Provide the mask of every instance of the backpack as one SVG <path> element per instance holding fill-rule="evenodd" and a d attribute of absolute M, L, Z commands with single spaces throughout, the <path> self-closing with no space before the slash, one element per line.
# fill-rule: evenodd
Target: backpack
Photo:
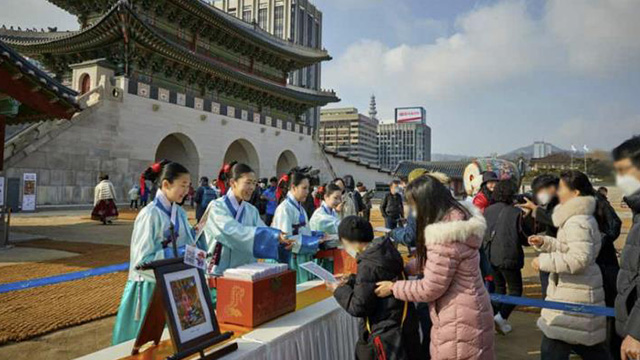
<path fill-rule="evenodd" d="M 217 193 L 214 188 L 209 187 L 205 187 L 202 196 L 201 205 L 203 209 L 206 209 L 211 201 L 215 200 L 217 197 Z"/>
<path fill-rule="evenodd" d="M 498 215 L 496 222 L 488 226 L 484 236 L 483 243 L 482 247 L 487 258 L 492 265 L 491 258 L 492 260 L 492 244 L 496 237 L 497 232 L 497 228 L 502 221 L 505 210 L 509 207 L 505 206 L 505 207 L 501 209 Z"/>
<path fill-rule="evenodd" d="M 342 207 L 342 218 L 353 215 L 358 215 L 358 211 L 356 201 L 353 192 L 349 192 L 345 194 L 345 195 Z"/>

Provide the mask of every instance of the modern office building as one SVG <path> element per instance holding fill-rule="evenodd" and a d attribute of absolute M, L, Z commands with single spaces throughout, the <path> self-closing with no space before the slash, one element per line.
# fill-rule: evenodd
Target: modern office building
<path fill-rule="evenodd" d="M 552 145 L 549 143 L 541 141 L 535 141 L 533 145 L 533 158 L 536 159 L 547 157 L 547 156 L 552 154 Z"/>
<path fill-rule="evenodd" d="M 357 108 L 351 107 L 349 108 L 321 109 L 321 113 L 318 137 L 320 143 L 324 144 L 327 149 L 349 156 L 374 165 L 378 165 L 378 146 L 377 131 L 378 121 L 359 113 Z"/>
<path fill-rule="evenodd" d="M 294 47 L 299 47 L 320 50 L 322 49 L 322 14 L 309 0 L 213 0 L 211 4 L 227 13 L 254 25 L 255 29 L 264 31 L 288 42 Z M 287 80 L 290 85 L 319 91 L 321 87 L 321 64 L 315 63 L 300 69 L 291 69 Z M 302 116 L 306 126 L 317 129 L 319 121 L 320 107 L 308 108 Z"/>
<path fill-rule="evenodd" d="M 394 170 L 398 164 L 403 161 L 431 161 L 431 131 L 430 127 L 423 123 L 419 122 L 411 123 L 387 123 L 378 125 L 378 156 L 380 168 Z"/>

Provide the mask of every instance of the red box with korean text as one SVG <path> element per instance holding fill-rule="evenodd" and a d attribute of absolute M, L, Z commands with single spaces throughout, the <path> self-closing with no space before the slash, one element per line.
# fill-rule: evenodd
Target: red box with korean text
<path fill-rule="evenodd" d="M 355 259 L 348 254 L 344 249 L 337 249 L 322 250 L 317 252 L 315 257 L 319 259 L 328 258 L 332 258 L 333 260 L 334 272 L 333 270 L 334 275 L 343 274 L 357 274 L 357 263 Z"/>
<path fill-rule="evenodd" d="M 289 270 L 285 272 L 254 281 L 243 280 L 223 277 L 217 278 L 216 284 L 217 294 L 217 316 L 218 322 L 252 328 L 287 313 L 295 311 L 296 305 L 296 272 Z"/>

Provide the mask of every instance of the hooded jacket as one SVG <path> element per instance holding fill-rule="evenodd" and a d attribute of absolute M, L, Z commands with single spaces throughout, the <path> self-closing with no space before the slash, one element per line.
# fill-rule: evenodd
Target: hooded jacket
<path fill-rule="evenodd" d="M 486 230 L 486 222 L 479 210 L 470 205 L 466 207 L 471 217 L 457 209 L 451 209 L 442 220 L 426 227 L 424 233 L 426 252 L 426 261 L 423 268 L 424 277 L 420 280 L 398 281 L 393 285 L 393 293 L 396 298 L 416 302 L 430 302 L 430 317 L 432 322 L 430 351 L 431 359 L 438 360 L 455 360 L 459 359 L 478 360 L 491 360 L 495 359 L 494 348 L 494 326 L 493 313 L 489 295 L 485 287 L 479 270 L 480 254 L 479 250 Z"/>
<path fill-rule="evenodd" d="M 370 359 L 420 359 L 425 358 L 421 352 L 417 318 L 414 312 L 413 304 L 398 300 L 391 296 L 384 298 L 379 298 L 375 295 L 376 283 L 380 281 L 395 281 L 404 278 L 404 270 L 403 259 L 388 238 L 377 238 L 361 253 L 357 257 L 358 271 L 357 275 L 352 275 L 346 284 L 337 288 L 334 294 L 335 299 L 350 315 L 361 318 L 359 326 L 359 338 L 356 348 L 356 356 L 357 360 Z M 380 356 L 383 351 L 384 357 Z"/>

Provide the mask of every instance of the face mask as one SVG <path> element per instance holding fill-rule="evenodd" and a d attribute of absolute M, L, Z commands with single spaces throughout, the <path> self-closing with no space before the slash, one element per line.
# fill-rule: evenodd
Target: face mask
<path fill-rule="evenodd" d="M 551 200 L 551 196 L 550 194 L 545 192 L 540 192 L 542 193 L 537 194 L 537 199 L 539 204 L 544 206 L 545 205 L 549 204 L 549 203 Z"/>
<path fill-rule="evenodd" d="M 616 175 L 616 184 L 622 191 L 625 196 L 629 196 L 640 190 L 640 180 L 631 175 Z"/>

